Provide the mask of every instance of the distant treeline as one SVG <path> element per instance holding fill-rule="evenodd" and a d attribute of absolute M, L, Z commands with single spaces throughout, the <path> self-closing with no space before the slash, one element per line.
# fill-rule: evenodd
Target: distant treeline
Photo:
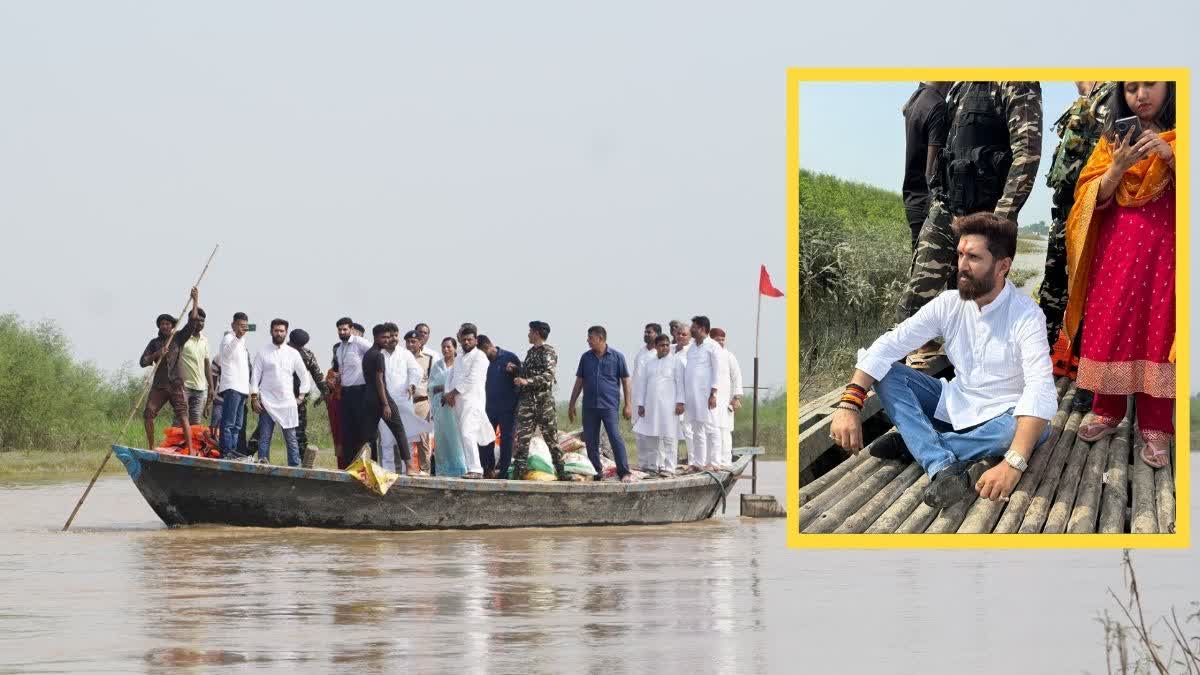
<path fill-rule="evenodd" d="M 117 436 L 142 392 L 144 371 L 123 369 L 112 375 L 74 358 L 70 341 L 53 322 L 25 324 L 14 313 L 0 315 L 0 450 L 42 450 L 58 452 L 102 448 L 117 440 L 140 447 L 146 444 L 140 410 L 135 413 L 124 438 Z M 781 394 L 760 401 L 759 443 L 780 459 L 785 451 L 785 397 Z M 324 405 L 310 408 L 308 437 L 322 448 L 333 447 Z M 736 445 L 750 444 L 751 411 L 748 397 L 744 409 L 737 415 Z M 170 406 L 164 406 L 157 423 L 160 430 L 171 421 Z M 563 403 L 560 407 L 559 429 L 571 430 Z M 622 431 L 632 452 L 633 438 L 629 423 L 622 420 Z M 256 416 L 251 412 L 247 429 L 254 429 Z M 131 344 L 131 352 L 140 353 L 143 343 Z M 282 447 L 278 433 L 273 446 Z"/>

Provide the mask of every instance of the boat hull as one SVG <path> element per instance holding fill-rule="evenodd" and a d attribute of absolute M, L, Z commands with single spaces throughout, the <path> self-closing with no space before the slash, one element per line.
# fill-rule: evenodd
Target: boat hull
<path fill-rule="evenodd" d="M 218 524 L 238 526 L 400 530 L 508 528 L 679 523 L 710 518 L 749 461 L 749 456 L 740 457 L 731 471 L 625 484 L 613 481 L 584 483 L 462 479 L 430 477 L 400 477 L 383 496 L 376 494 L 347 472 L 250 464 L 155 452 L 121 446 L 112 447 L 141 493 L 158 516 L 168 525 Z"/>

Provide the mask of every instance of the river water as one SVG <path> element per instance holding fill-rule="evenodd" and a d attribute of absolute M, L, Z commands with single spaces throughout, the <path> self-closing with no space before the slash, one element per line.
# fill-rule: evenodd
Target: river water
<path fill-rule="evenodd" d="M 729 514 L 706 522 L 675 526 L 396 533 L 201 527 L 166 530 L 124 476 L 101 480 L 70 533 L 57 532 L 82 488 L 82 483 L 0 484 L 0 672 L 196 672 L 574 672 L 597 673 L 687 672 L 936 673 L 987 672 L 1053 673 L 1104 672 L 1103 632 L 1094 619 L 1104 610 L 1117 611 L 1105 589 L 1122 589 L 1119 551 L 797 551 L 786 548 L 784 520 L 739 519 L 736 498 L 729 500 Z M 1196 573 L 1200 556 L 1189 551 L 1144 551 L 1134 557 L 1151 614 L 1200 599 Z M 784 464 L 763 462 L 760 491 L 783 497 Z"/>

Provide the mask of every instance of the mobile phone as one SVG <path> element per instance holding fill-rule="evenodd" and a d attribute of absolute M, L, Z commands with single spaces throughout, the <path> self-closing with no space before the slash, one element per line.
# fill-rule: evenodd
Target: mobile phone
<path fill-rule="evenodd" d="M 248 332 L 255 332 L 256 330 L 256 324 L 248 324 L 248 329 L 247 327 Z"/>
<path fill-rule="evenodd" d="M 1142 128 L 1139 117 L 1134 116 L 1114 120 L 1114 129 L 1117 139 L 1124 141 L 1128 135 L 1131 128 L 1133 131 L 1131 142 L 1141 136 L 1142 132 Z"/>

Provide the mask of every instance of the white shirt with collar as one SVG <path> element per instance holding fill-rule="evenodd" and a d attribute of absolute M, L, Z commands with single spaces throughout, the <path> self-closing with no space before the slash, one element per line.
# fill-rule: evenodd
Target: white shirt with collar
<path fill-rule="evenodd" d="M 878 381 L 886 375 L 896 361 L 932 339 L 942 336 L 947 357 L 955 369 L 956 377 L 944 384 L 934 416 L 960 430 L 988 421 L 1012 409 L 1014 416 L 1030 416 L 1050 420 L 1057 411 L 1057 398 L 1043 312 L 1032 299 L 1019 293 L 1012 283 L 1006 280 L 1004 288 L 992 302 L 981 308 L 974 300 L 961 300 L 957 289 L 944 292 L 921 308 L 918 312 L 878 339 L 866 350 L 860 350 L 857 367 Z"/>
<path fill-rule="evenodd" d="M 365 381 L 362 371 L 362 359 L 366 352 L 371 349 L 373 343 L 360 336 L 352 335 L 347 340 L 338 344 L 335 351 L 337 358 L 339 376 L 342 386 L 351 386 L 364 385 Z"/>
<path fill-rule="evenodd" d="M 217 393 L 232 389 L 245 396 L 249 394 L 250 375 L 248 350 L 245 345 L 244 336 L 239 338 L 231 331 L 227 331 L 224 335 L 220 344 L 217 362 L 221 368 Z"/>

